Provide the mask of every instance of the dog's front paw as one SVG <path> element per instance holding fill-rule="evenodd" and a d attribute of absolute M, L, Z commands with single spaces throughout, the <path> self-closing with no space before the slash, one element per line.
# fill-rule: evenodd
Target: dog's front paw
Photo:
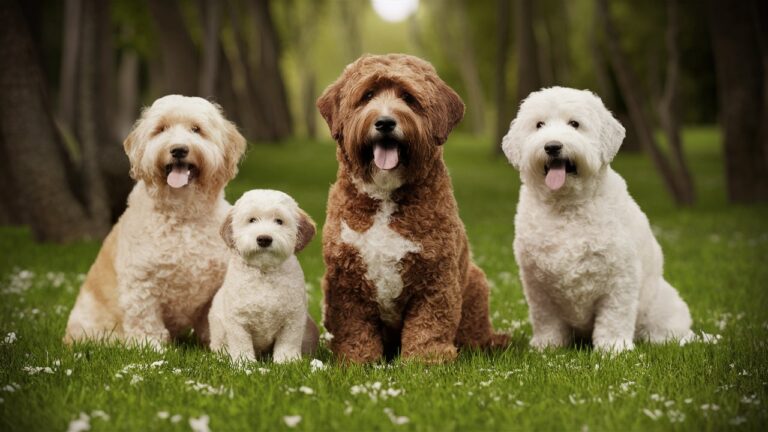
<path fill-rule="evenodd" d="M 593 344 L 596 350 L 603 353 L 613 354 L 622 353 L 620 352 L 630 351 L 634 349 L 634 343 L 632 339 L 597 339 L 593 340 Z"/>
<path fill-rule="evenodd" d="M 568 338 L 563 337 L 556 335 L 546 334 L 548 335 L 534 335 L 530 341 L 530 346 L 535 349 L 541 351 L 550 348 L 559 348 L 567 346 L 569 342 Z"/>
<path fill-rule="evenodd" d="M 447 343 L 434 343 L 436 344 L 427 345 L 405 350 L 402 354 L 403 358 L 416 361 L 427 364 L 442 364 L 454 360 L 458 354 L 457 349 L 453 344 Z"/>
<path fill-rule="evenodd" d="M 301 354 L 299 351 L 295 352 L 281 351 L 283 352 L 273 352 L 273 362 L 279 364 L 286 363 L 298 360 L 301 358 Z"/>

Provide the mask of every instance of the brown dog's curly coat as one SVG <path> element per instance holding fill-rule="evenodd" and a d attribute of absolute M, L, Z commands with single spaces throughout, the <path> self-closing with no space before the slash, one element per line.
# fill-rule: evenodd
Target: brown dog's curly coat
<path fill-rule="evenodd" d="M 400 347 L 402 356 L 432 362 L 451 360 L 457 356 L 457 346 L 500 347 L 507 345 L 508 335 L 494 333 L 489 319 L 488 288 L 484 273 L 471 261 L 465 229 L 460 219 L 449 176 L 442 158 L 442 146 L 452 128 L 463 118 L 464 106 L 458 95 L 438 77 L 433 67 L 427 62 L 412 56 L 392 54 L 380 56 L 364 56 L 348 66 L 336 82 L 328 87 L 316 103 L 337 142 L 338 173 L 336 182 L 330 190 L 323 236 L 324 260 L 327 268 L 323 283 L 325 298 L 325 326 L 332 335 L 331 347 L 336 355 L 351 362 L 372 362 Z M 385 123 L 388 119 L 393 125 L 390 131 Z"/>

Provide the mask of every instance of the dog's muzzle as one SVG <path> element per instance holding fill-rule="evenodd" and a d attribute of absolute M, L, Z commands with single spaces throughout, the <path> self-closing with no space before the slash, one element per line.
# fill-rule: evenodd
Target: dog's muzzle
<path fill-rule="evenodd" d="M 577 168 L 574 162 L 567 158 L 563 158 L 559 157 L 551 157 L 545 165 L 544 167 L 545 183 L 550 190 L 555 191 L 560 189 L 564 185 L 567 174 L 577 174 Z"/>
<path fill-rule="evenodd" d="M 199 175 L 199 171 L 196 165 L 186 162 L 185 160 L 189 152 L 188 146 L 178 146 L 171 149 L 170 153 L 173 161 L 165 166 L 166 183 L 173 188 L 181 188 L 187 185 Z"/>

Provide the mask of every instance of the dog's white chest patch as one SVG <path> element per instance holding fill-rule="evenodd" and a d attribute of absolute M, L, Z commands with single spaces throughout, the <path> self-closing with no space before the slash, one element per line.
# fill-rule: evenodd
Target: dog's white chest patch
<path fill-rule="evenodd" d="M 366 278 L 375 285 L 377 292 L 377 298 L 382 320 L 390 325 L 397 326 L 400 322 L 400 314 L 395 305 L 394 300 L 401 294 L 403 287 L 400 262 L 406 254 L 420 252 L 421 246 L 405 238 L 393 230 L 389 226 L 390 217 L 396 209 L 396 204 L 389 200 L 383 200 L 379 210 L 374 217 L 374 223 L 369 229 L 362 233 L 354 231 L 342 220 L 341 225 L 341 241 L 351 245 L 357 249 L 366 265 Z"/>

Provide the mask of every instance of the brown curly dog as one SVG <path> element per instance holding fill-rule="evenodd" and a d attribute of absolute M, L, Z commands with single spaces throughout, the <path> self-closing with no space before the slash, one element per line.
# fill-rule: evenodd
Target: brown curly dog
<path fill-rule="evenodd" d="M 459 217 L 450 179 L 442 157 L 442 145 L 452 129 L 463 117 L 464 106 L 459 96 L 441 80 L 428 62 L 412 56 L 392 54 L 377 56 L 364 56 L 348 66 L 336 82 L 328 87 L 316 103 L 337 142 L 338 175 L 330 190 L 323 234 L 324 262 L 325 326 L 332 335 L 331 348 L 344 361 L 373 362 L 400 349 L 401 356 L 427 362 L 440 362 L 455 359 L 458 346 L 499 347 L 508 344 L 508 336 L 494 333 L 489 319 L 488 288 L 484 274 L 471 260 L 465 229 Z"/>

